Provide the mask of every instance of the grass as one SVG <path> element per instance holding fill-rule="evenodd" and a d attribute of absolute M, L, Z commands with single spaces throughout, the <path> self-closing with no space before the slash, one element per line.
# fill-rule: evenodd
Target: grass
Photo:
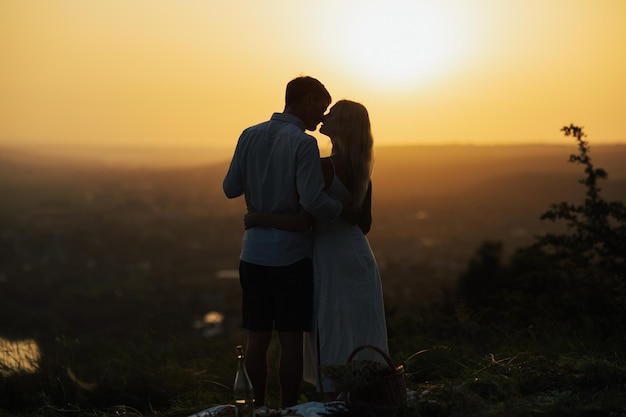
<path fill-rule="evenodd" d="M 236 364 L 232 348 L 241 340 L 241 333 L 235 330 L 217 337 L 205 339 L 193 334 L 169 335 L 167 344 L 146 334 L 138 337 L 105 341 L 99 339 L 71 340 L 61 337 L 41 346 L 42 356 L 36 372 L 5 373 L 0 379 L 0 416 L 165 416 L 185 416 L 217 404 L 230 403 L 232 381 Z M 415 400 L 406 407 L 389 410 L 359 410 L 360 415 L 391 416 L 466 416 L 591 415 L 626 416 L 626 362 L 621 351 L 610 352 L 608 345 L 603 352 L 551 350 L 536 340 L 517 350 L 521 346 L 503 345 L 497 350 L 481 350 L 476 348 L 477 341 L 460 339 L 453 343 L 426 348 L 419 354 L 412 357 L 402 352 L 413 340 L 417 348 L 430 336 L 422 333 L 416 338 L 406 322 L 392 317 L 389 323 L 390 333 L 405 333 L 404 337 L 390 338 L 393 362 L 406 364 L 406 384 L 415 394 Z M 274 366 L 270 369 L 269 404 L 278 405 L 277 371 Z M 301 402 L 323 400 L 313 387 L 305 383 L 302 390 Z M 561 346 L 584 346 L 581 340 L 561 340 Z M 270 352 L 271 362 L 275 364 L 279 348 L 273 341 Z"/>

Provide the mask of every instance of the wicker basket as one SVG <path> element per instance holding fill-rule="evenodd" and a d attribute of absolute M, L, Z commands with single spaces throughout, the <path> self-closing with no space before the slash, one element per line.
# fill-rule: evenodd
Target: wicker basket
<path fill-rule="evenodd" d="M 363 345 L 355 349 L 348 358 L 348 363 L 352 362 L 357 353 L 367 349 L 372 350 L 382 356 L 391 370 L 391 374 L 385 376 L 381 379 L 365 387 L 346 393 L 347 401 L 351 406 L 372 406 L 376 407 L 385 406 L 400 406 L 406 404 L 407 398 L 406 384 L 404 377 L 404 366 L 401 365 L 395 366 L 387 354 L 376 346 L 368 345 Z"/>

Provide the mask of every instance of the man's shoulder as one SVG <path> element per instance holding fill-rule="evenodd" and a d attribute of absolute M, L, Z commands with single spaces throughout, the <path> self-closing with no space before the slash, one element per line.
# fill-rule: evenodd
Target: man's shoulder
<path fill-rule="evenodd" d="M 312 142 L 317 143 L 317 141 L 315 137 L 309 134 L 305 131 L 300 130 L 296 127 L 290 126 L 285 131 L 285 133 L 297 140 L 307 143 L 308 143 Z"/>
<path fill-rule="evenodd" d="M 312 147 L 317 148 L 317 139 L 313 136 L 307 133 L 303 128 L 300 119 L 291 115 L 280 113 L 273 113 L 271 119 L 246 128 L 242 133 L 239 140 L 247 143 L 251 140 L 264 137 L 281 137 L 289 142 L 295 142 L 298 148 L 302 145 L 307 148 Z"/>
<path fill-rule="evenodd" d="M 281 136 L 286 139 L 290 142 L 294 143 L 295 142 L 298 146 L 303 145 L 308 146 L 317 145 L 317 139 L 300 128 L 297 125 L 289 123 L 285 123 L 278 129 L 273 131 L 275 135 Z"/>
<path fill-rule="evenodd" d="M 278 128 L 278 132 L 302 139 L 308 141 L 312 140 L 316 140 L 313 136 L 306 133 L 302 120 L 298 117 L 294 115 L 286 113 L 274 113 L 271 118 L 270 122 L 278 123 L 280 127 Z"/>
<path fill-rule="evenodd" d="M 259 131 L 267 130 L 267 129 L 269 125 L 270 121 L 268 120 L 248 127 L 244 129 L 243 134 L 249 133 L 253 133 Z"/>

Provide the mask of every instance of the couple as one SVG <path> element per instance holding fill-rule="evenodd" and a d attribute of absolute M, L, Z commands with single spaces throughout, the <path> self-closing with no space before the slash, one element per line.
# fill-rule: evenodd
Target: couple
<path fill-rule="evenodd" d="M 241 134 L 230 166 L 223 183 L 224 192 L 229 199 L 244 195 L 248 211 L 239 268 L 242 297 L 243 328 L 247 329 L 246 365 L 254 390 L 257 407 L 264 406 L 267 376 L 267 353 L 273 330 L 277 330 L 280 346 L 279 376 L 283 409 L 297 404 L 302 379 L 315 383 L 321 392 L 334 393 L 335 387 L 321 372 L 324 366 L 345 364 L 351 352 L 360 345 L 374 345 L 388 353 L 387 336 L 379 271 L 365 234 L 371 225 L 371 174 L 373 144 L 368 113 L 361 104 L 345 100 L 339 101 L 324 115 L 332 100 L 327 90 L 317 79 L 301 76 L 287 83 L 284 112 L 273 114 L 270 120 L 247 129 Z M 332 155 L 321 159 L 316 139 L 304 130 L 314 131 L 323 120 L 320 131 L 332 140 Z"/>

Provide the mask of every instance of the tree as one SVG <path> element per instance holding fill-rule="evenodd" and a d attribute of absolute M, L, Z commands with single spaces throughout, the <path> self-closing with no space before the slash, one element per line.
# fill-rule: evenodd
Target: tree
<path fill-rule="evenodd" d="M 623 280 L 626 263 L 626 208 L 623 202 L 616 201 L 608 202 L 601 196 L 598 182 L 608 176 L 605 170 L 594 167 L 591 161 L 589 143 L 584 139 L 586 135 L 581 127 L 571 124 L 561 129 L 565 135 L 574 137 L 578 144 L 579 154 L 571 154 L 569 162 L 584 165 L 586 177 L 578 181 L 587 188 L 583 203 L 578 205 L 566 202 L 552 204 L 549 209 L 540 218 L 554 221 L 565 220 L 568 233 L 562 234 L 548 234 L 539 236 L 535 246 L 550 251 L 562 267 L 573 268 L 597 268 L 609 274 L 615 274 Z"/>

